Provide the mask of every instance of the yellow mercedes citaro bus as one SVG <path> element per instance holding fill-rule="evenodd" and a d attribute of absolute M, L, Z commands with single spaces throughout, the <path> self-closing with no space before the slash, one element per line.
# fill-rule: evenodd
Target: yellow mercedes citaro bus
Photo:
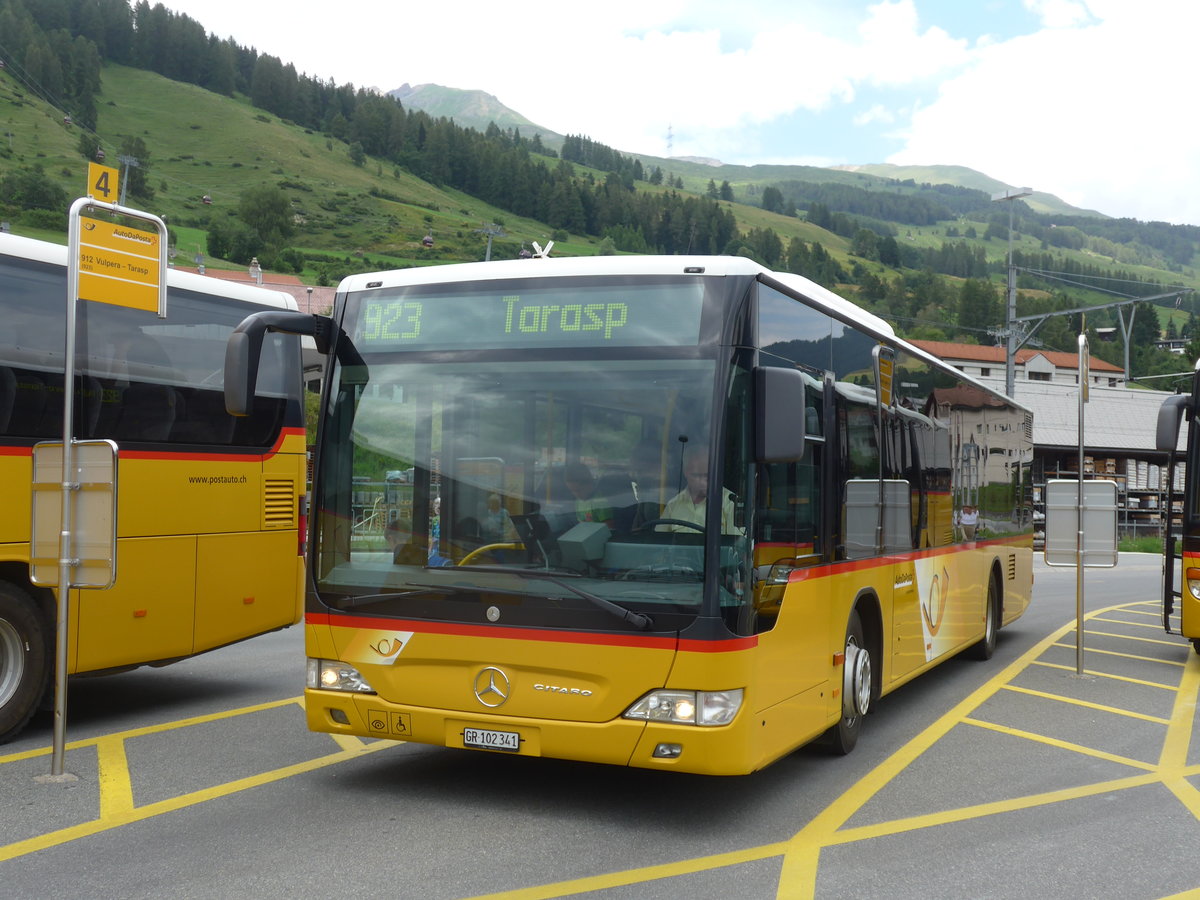
<path fill-rule="evenodd" d="M 168 274 L 168 317 L 105 303 L 79 303 L 73 433 L 77 439 L 110 438 L 118 444 L 117 545 L 116 582 L 110 589 L 71 591 L 69 625 L 69 674 L 108 672 L 145 664 L 159 665 L 298 622 L 302 610 L 306 447 L 301 399 L 300 348 L 297 338 L 278 334 L 266 344 L 256 380 L 254 415 L 236 418 L 226 413 L 223 392 L 224 356 L 228 336 L 246 315 L 261 309 L 295 310 L 296 302 L 286 294 L 170 270 Z M 39 441 L 62 441 L 67 248 L 0 233 L 0 528 L 0 741 L 11 738 L 26 724 L 53 683 L 56 606 L 53 591 L 30 584 L 32 447 Z"/>
<path fill-rule="evenodd" d="M 1000 628 L 1024 612 L 1031 595 L 1030 412 L 903 341 L 883 321 L 800 276 L 773 273 L 743 258 L 671 256 L 517 260 L 358 275 L 341 282 L 331 319 L 265 313 L 244 323 L 231 339 L 226 384 L 232 412 L 254 411 L 244 389 L 261 339 L 273 330 L 314 335 L 329 355 L 316 451 L 306 608 L 307 720 L 314 731 L 697 773 L 746 774 L 821 736 L 836 752 L 849 752 L 877 699 L 963 650 L 990 657 Z"/>

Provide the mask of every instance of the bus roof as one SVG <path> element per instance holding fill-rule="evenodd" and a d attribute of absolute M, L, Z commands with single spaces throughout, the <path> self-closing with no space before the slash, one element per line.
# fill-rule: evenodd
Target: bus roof
<path fill-rule="evenodd" d="M 286 292 L 216 279 L 168 268 L 168 286 L 198 293 L 212 294 L 274 308 L 297 310 L 298 305 L 294 297 Z M 0 256 L 9 256 L 66 267 L 68 259 L 68 250 L 67 246 L 0 232 Z"/>
<path fill-rule="evenodd" d="M 829 290 L 799 275 L 775 272 L 745 257 L 731 256 L 713 256 L 628 255 L 620 256 L 560 257 L 453 264 L 349 275 L 339 284 L 338 293 L 424 284 L 435 284 L 520 278 L 618 275 L 676 275 L 691 272 L 708 276 L 769 276 L 789 289 L 815 302 L 828 312 L 859 323 L 886 337 L 896 336 L 890 324 Z"/>

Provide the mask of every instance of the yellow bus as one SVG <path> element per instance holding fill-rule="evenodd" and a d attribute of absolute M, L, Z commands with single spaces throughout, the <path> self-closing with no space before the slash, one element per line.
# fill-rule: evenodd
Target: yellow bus
<path fill-rule="evenodd" d="M 800 276 L 776 273 L 735 257 L 599 257 L 482 263 L 358 275 L 341 282 L 331 319 L 272 315 L 246 321 L 231 339 L 226 382 L 231 411 L 245 411 L 242 389 L 260 339 L 273 330 L 316 335 L 329 355 L 317 440 L 306 608 L 307 722 L 314 731 L 697 773 L 747 774 L 821 736 L 837 753 L 850 751 L 875 700 L 963 650 L 990 657 L 1000 628 L 1022 614 L 1031 599 L 1031 413 L 896 337 L 890 325 Z"/>
<path fill-rule="evenodd" d="M 112 589 L 71 591 L 69 626 L 69 674 L 108 672 L 145 664 L 160 665 L 298 622 L 302 609 L 306 446 L 301 398 L 299 341 L 292 336 L 273 336 L 263 356 L 254 416 L 235 419 L 225 411 L 223 394 L 224 354 L 228 336 L 246 315 L 264 308 L 295 311 L 296 303 L 289 295 L 171 270 L 168 276 L 168 317 L 103 303 L 79 303 L 74 435 L 78 439 L 111 438 L 119 445 L 117 578 Z M 53 592 L 30 584 L 29 559 L 32 448 L 38 441 L 62 441 L 67 248 L 2 233 L 0 237 L 0 547 L 0 741 L 11 738 L 27 723 L 53 683 L 56 608 Z"/>
<path fill-rule="evenodd" d="M 1167 454 L 1165 481 L 1167 523 L 1162 592 L 1162 621 L 1166 633 L 1173 633 L 1172 619 L 1178 613 L 1178 633 L 1192 642 L 1195 651 L 1200 654 L 1200 498 L 1196 495 L 1200 488 L 1200 432 L 1196 425 L 1197 403 L 1200 398 L 1200 362 L 1194 369 L 1191 393 L 1174 395 L 1165 400 L 1159 412 L 1156 439 L 1157 449 Z M 1177 461 L 1180 426 L 1185 417 L 1189 424 L 1184 461 Z M 1176 535 L 1174 521 L 1178 503 L 1183 516 L 1180 534 Z M 1180 559 L 1180 585 L 1175 582 L 1175 562 Z"/>

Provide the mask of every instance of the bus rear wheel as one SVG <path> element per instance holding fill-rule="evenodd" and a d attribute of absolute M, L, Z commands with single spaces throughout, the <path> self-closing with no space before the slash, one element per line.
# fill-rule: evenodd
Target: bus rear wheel
<path fill-rule="evenodd" d="M 37 708 L 47 688 L 50 671 L 49 643 L 47 626 L 34 600 L 24 591 L 13 585 L 0 582 L 0 744 L 10 740 L 25 726 Z"/>
<path fill-rule="evenodd" d="M 842 718 L 825 733 L 824 740 L 831 752 L 837 755 L 845 755 L 851 752 L 856 745 L 861 731 L 863 718 L 870 709 L 872 697 L 873 667 L 869 646 L 866 641 L 860 616 L 857 609 L 851 612 L 847 625 L 842 685 Z"/>

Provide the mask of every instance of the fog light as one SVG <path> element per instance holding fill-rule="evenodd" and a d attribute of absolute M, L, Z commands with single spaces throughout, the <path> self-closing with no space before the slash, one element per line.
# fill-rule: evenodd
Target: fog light
<path fill-rule="evenodd" d="M 659 743 L 655 748 L 652 755 L 654 758 L 667 759 L 671 759 L 678 758 L 682 752 L 682 745 L 673 743 Z"/>
<path fill-rule="evenodd" d="M 343 710 L 335 708 L 329 708 L 328 710 L 331 720 L 338 724 L 345 725 L 349 725 L 349 721 L 347 715 Z"/>

